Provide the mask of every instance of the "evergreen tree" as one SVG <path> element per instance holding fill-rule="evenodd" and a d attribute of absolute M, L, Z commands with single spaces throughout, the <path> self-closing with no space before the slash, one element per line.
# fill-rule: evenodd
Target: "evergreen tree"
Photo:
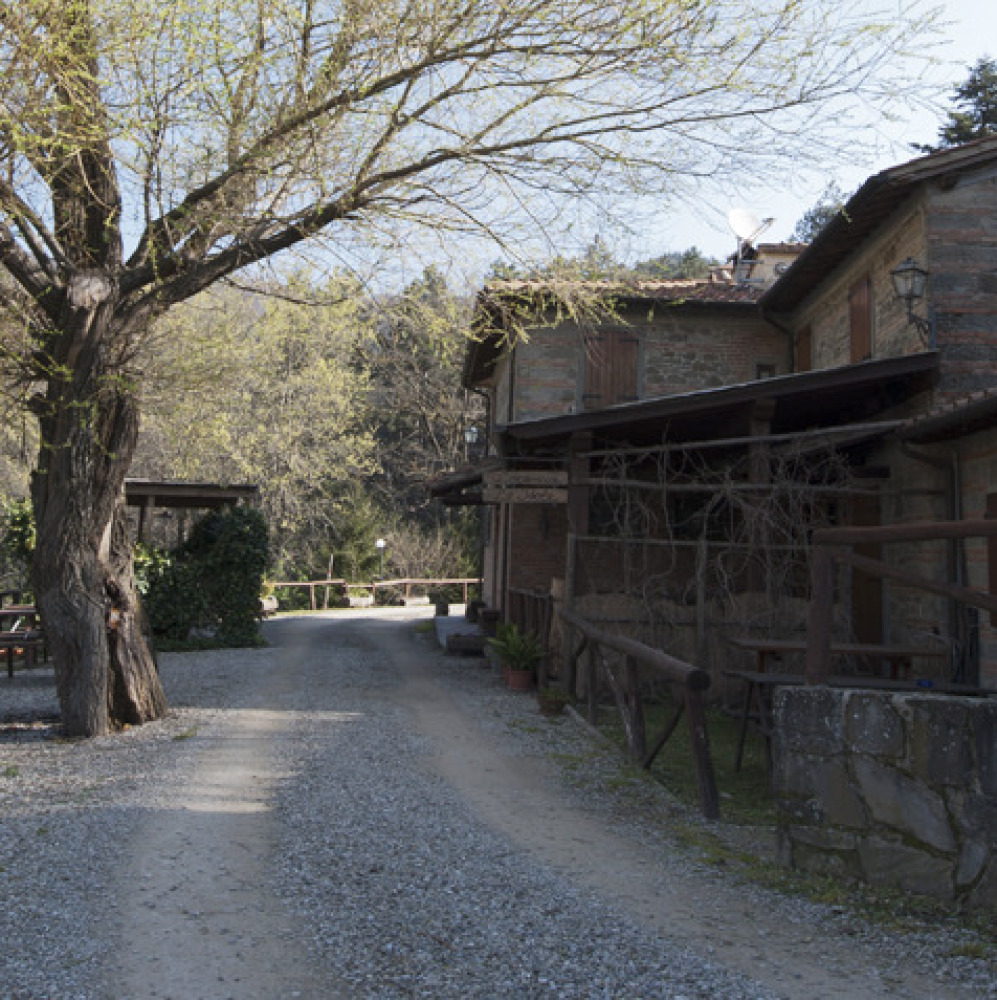
<path fill-rule="evenodd" d="M 985 56 L 972 66 L 967 80 L 955 88 L 952 100 L 957 107 L 949 112 L 948 121 L 939 129 L 939 143 L 937 147 L 915 145 L 921 152 L 931 152 L 964 144 L 997 133 L 997 61 Z"/>
<path fill-rule="evenodd" d="M 833 218 L 840 212 L 847 199 L 836 183 L 832 181 L 825 188 L 817 202 L 798 220 L 790 238 L 793 242 L 808 243 L 813 241 Z"/>

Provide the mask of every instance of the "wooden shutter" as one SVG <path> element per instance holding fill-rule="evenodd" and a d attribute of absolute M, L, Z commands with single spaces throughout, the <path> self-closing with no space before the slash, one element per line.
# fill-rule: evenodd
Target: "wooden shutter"
<path fill-rule="evenodd" d="M 636 401 L 639 397 L 638 389 L 639 337 L 627 330 L 603 330 L 587 335 L 584 340 L 585 360 L 585 373 L 582 408 L 588 410 L 602 408 L 624 402 Z"/>
<path fill-rule="evenodd" d="M 856 363 L 870 358 L 872 354 L 872 331 L 871 286 L 870 280 L 867 275 L 853 285 L 849 293 L 849 313 L 851 344 L 851 362 Z"/>

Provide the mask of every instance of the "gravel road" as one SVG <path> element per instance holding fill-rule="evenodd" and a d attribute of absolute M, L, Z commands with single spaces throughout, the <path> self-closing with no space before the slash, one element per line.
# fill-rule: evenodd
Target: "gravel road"
<path fill-rule="evenodd" d="M 670 832 L 699 823 L 651 782 L 628 775 L 615 756 L 573 720 L 545 721 L 529 696 L 509 694 L 480 660 L 444 657 L 413 626 L 413 611 L 283 618 L 266 624 L 269 649 L 163 656 L 160 665 L 173 710 L 166 720 L 85 744 L 58 740 L 50 670 L 0 679 L 0 998 L 35 1000 L 350 998 L 824 998 L 997 998 L 997 970 L 984 959 L 955 957 L 973 939 L 956 925 L 891 933 L 866 927 L 847 914 L 748 886 L 676 848 Z"/>

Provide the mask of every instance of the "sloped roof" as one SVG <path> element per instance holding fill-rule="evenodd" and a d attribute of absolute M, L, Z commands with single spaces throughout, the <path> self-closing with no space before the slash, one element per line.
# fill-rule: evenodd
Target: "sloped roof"
<path fill-rule="evenodd" d="M 463 386 L 470 388 L 487 380 L 496 361 L 506 348 L 517 327 L 528 319 L 538 322 L 546 309 L 555 307 L 557 303 L 605 302 L 616 308 L 655 303 L 677 308 L 736 308 L 755 307 L 762 294 L 762 286 L 746 283 L 729 283 L 707 279 L 661 280 L 623 279 L 592 281 L 504 280 L 490 282 L 479 292 L 475 306 L 473 338 L 465 357 Z"/>
<path fill-rule="evenodd" d="M 941 403 L 927 412 L 912 418 L 898 431 L 898 436 L 905 440 L 923 443 L 929 443 L 953 439 L 978 431 L 997 427 L 997 390 L 989 389 Z"/>
<path fill-rule="evenodd" d="M 660 441 L 665 432 L 672 440 L 696 440 L 745 433 L 757 403 L 769 401 L 774 405 L 772 431 L 777 433 L 836 426 L 868 420 L 931 387 L 937 380 L 939 358 L 937 350 L 910 355 L 865 361 L 856 364 L 806 372 L 624 404 L 592 411 L 508 424 L 502 431 L 508 450 L 516 445 L 525 450 L 555 444 L 580 431 L 633 442 Z"/>
<path fill-rule="evenodd" d="M 124 486 L 127 505 L 141 507 L 213 509 L 242 502 L 255 503 L 259 501 L 259 487 L 254 484 L 235 484 L 225 485 L 209 483 L 176 482 L 135 479 L 126 479 Z"/>
<path fill-rule="evenodd" d="M 867 180 L 777 281 L 760 296 L 762 310 L 782 311 L 794 308 L 870 234 L 925 182 L 932 181 L 944 186 L 954 186 L 963 174 L 984 166 L 997 166 L 997 136 L 990 136 L 973 142 L 918 158 L 880 172 Z"/>

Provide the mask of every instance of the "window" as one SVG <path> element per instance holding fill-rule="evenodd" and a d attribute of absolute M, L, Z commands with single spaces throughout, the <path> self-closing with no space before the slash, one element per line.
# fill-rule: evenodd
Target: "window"
<path fill-rule="evenodd" d="M 856 363 L 869 359 L 872 355 L 872 307 L 871 284 L 869 277 L 865 276 L 854 284 L 849 291 L 850 361 Z"/>
<path fill-rule="evenodd" d="M 639 399 L 638 374 L 640 341 L 638 336 L 627 330 L 601 330 L 586 335 L 584 339 L 584 386 L 582 400 L 582 410 L 598 409 Z"/>

